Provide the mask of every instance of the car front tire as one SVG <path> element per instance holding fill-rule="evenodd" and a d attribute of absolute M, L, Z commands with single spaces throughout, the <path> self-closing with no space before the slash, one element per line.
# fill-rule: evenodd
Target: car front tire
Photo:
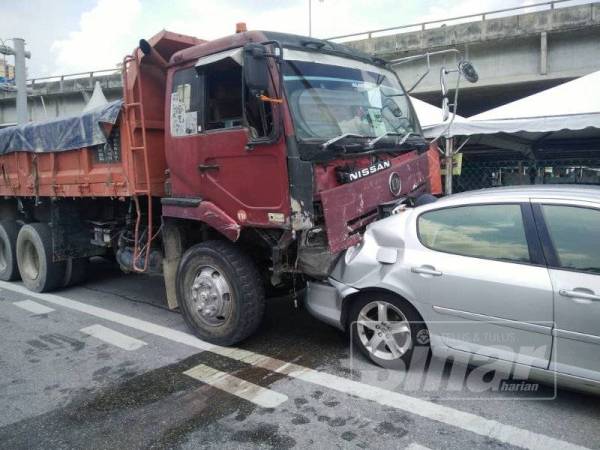
<path fill-rule="evenodd" d="M 365 292 L 355 298 L 350 308 L 348 319 L 353 346 L 358 349 L 368 358 L 381 367 L 393 369 L 406 369 L 411 365 L 427 357 L 429 353 L 429 335 L 426 325 L 415 309 L 408 302 L 392 294 L 377 292 Z"/>

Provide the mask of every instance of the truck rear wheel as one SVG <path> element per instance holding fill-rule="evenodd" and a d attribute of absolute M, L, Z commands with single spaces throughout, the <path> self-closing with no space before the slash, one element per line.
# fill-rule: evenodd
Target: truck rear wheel
<path fill-rule="evenodd" d="M 245 339 L 257 329 L 263 317 L 265 306 L 264 290 L 258 270 L 252 260 L 239 249 L 230 243 L 222 241 L 207 241 L 192 247 L 184 253 L 177 271 L 177 298 L 186 322 L 198 337 L 209 342 L 220 345 L 232 345 Z"/>
<path fill-rule="evenodd" d="M 52 258 L 52 236 L 50 226 L 45 223 L 32 223 L 23 226 L 18 233 L 16 249 L 18 266 L 21 277 L 26 287 L 30 290 L 36 292 L 46 292 L 63 285 L 65 274 L 65 261 L 54 262 Z"/>
<path fill-rule="evenodd" d="M 69 258 L 65 263 L 65 275 L 63 280 L 62 287 L 66 287 L 76 285 L 82 283 L 85 279 L 87 274 L 87 270 L 89 265 L 89 258 Z"/>
<path fill-rule="evenodd" d="M 5 220 L 0 222 L 0 280 L 5 281 L 13 281 L 19 279 L 19 271 L 17 263 L 16 250 L 16 245 L 19 228 L 19 224 L 13 220 Z"/>

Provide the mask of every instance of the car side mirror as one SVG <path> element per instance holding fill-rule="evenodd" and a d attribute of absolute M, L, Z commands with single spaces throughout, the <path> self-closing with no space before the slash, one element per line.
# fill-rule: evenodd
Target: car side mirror
<path fill-rule="evenodd" d="M 248 44 L 244 46 L 243 57 L 243 64 L 244 80 L 246 85 L 250 91 L 258 94 L 268 90 L 269 84 L 269 79 L 266 49 L 263 45 L 257 44 Z"/>

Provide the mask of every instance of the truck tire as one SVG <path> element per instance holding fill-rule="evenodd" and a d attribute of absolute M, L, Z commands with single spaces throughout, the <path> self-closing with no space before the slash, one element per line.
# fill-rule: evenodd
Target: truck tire
<path fill-rule="evenodd" d="M 13 220 L 5 220 L 0 222 L 0 280 L 5 281 L 11 281 L 18 280 L 20 276 L 17 263 L 16 250 L 16 245 L 19 228 L 19 224 Z"/>
<path fill-rule="evenodd" d="M 264 289 L 259 272 L 251 259 L 239 249 L 230 243 L 223 241 L 207 241 L 192 247 L 185 252 L 178 266 L 176 285 L 177 299 L 187 324 L 199 338 L 218 345 L 232 345 L 243 340 L 253 333 L 261 323 L 265 308 L 265 300 Z"/>
<path fill-rule="evenodd" d="M 62 287 L 66 287 L 76 285 L 81 283 L 85 280 L 89 263 L 89 258 L 85 257 L 86 258 L 69 258 L 65 263 L 65 274 L 63 282 Z"/>
<path fill-rule="evenodd" d="M 54 262 L 52 258 L 52 236 L 50 226 L 45 223 L 32 223 L 23 226 L 18 233 L 16 249 L 18 266 L 21 277 L 26 287 L 30 290 L 36 292 L 46 292 L 62 286 L 65 276 L 65 261 Z"/>

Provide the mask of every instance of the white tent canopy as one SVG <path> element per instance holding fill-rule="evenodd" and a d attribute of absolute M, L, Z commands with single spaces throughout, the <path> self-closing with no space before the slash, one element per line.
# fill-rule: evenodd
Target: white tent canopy
<path fill-rule="evenodd" d="M 409 97 L 416 113 L 422 128 L 425 130 L 435 126 L 441 126 L 441 131 L 447 125 L 451 117 L 442 123 L 443 113 L 442 109 L 423 101 L 413 97 Z M 454 123 L 466 121 L 466 119 L 458 114 L 455 119 Z M 428 138 L 430 134 L 425 133 Z"/>
<path fill-rule="evenodd" d="M 599 71 L 485 112 L 461 121 L 455 121 L 446 136 L 467 136 L 503 133 L 516 134 L 528 140 L 535 140 L 536 134 L 558 132 L 565 130 L 583 130 L 587 128 L 600 129 L 600 71 Z M 435 136 L 444 130 L 446 124 L 436 124 L 426 128 L 425 134 L 429 137 Z"/>

